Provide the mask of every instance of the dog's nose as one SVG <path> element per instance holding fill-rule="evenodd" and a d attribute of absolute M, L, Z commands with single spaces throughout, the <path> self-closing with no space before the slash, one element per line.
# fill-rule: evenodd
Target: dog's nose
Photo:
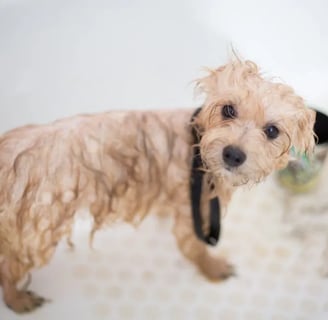
<path fill-rule="evenodd" d="M 246 154 L 240 149 L 237 147 L 230 145 L 228 146 L 226 146 L 223 150 L 223 159 L 225 163 L 231 167 L 237 167 L 241 165 L 245 162 L 246 158 Z"/>

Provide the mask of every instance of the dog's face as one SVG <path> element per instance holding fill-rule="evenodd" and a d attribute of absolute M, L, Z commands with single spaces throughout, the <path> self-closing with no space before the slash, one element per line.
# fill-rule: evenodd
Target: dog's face
<path fill-rule="evenodd" d="M 304 105 L 303 99 L 296 95 L 291 88 L 283 84 L 271 82 L 262 78 L 256 65 L 249 61 L 234 61 L 216 70 L 210 72 L 210 75 L 198 81 L 198 87 L 206 94 L 206 99 L 198 120 L 198 124 L 203 131 L 200 145 L 202 157 L 207 167 L 215 176 L 227 179 L 234 185 L 240 185 L 249 182 L 258 182 L 273 171 L 284 167 L 288 164 L 290 147 L 294 147 L 300 152 L 311 152 L 314 147 L 314 138 L 313 129 L 315 118 L 315 113 Z"/>

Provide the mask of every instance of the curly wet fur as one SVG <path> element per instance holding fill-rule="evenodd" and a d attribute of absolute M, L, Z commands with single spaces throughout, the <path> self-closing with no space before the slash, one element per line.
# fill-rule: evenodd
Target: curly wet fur
<path fill-rule="evenodd" d="M 223 260 L 212 257 L 203 243 L 198 240 L 193 232 L 189 199 L 189 182 L 192 148 L 190 121 L 194 109 L 170 111 L 111 112 L 89 115 L 81 115 L 57 121 L 49 125 L 27 126 L 5 133 L 0 139 L 0 270 L 5 303 L 17 312 L 30 311 L 42 303 L 39 297 L 16 289 L 17 282 L 32 269 L 47 264 L 53 254 L 57 244 L 63 237 L 69 237 L 76 212 L 87 207 L 94 219 L 91 239 L 97 230 L 115 221 L 125 221 L 138 224 L 149 211 L 172 213 L 175 218 L 174 232 L 179 247 L 183 254 L 197 265 L 204 275 L 213 280 L 226 278 L 233 273 L 232 267 Z M 294 145 L 301 151 L 311 151 L 314 144 L 313 133 L 314 113 L 306 108 L 303 101 L 287 86 L 262 79 L 256 64 L 237 60 L 210 72 L 208 76 L 198 81 L 198 87 L 206 96 L 203 108 L 195 122 L 202 136 L 200 147 L 208 178 L 216 184 L 213 192 L 205 186 L 203 204 L 205 209 L 210 192 L 218 194 L 223 209 L 227 206 L 235 186 L 249 182 L 256 183 L 275 170 L 287 165 L 289 148 Z M 222 159 L 222 149 L 227 145 L 238 145 L 248 155 L 245 164 L 233 170 L 227 170 Z M 234 104 L 239 116 L 231 120 L 222 120 L 221 109 L 224 104 Z M 280 131 L 279 137 L 271 142 L 262 131 L 269 122 L 276 125 Z"/>

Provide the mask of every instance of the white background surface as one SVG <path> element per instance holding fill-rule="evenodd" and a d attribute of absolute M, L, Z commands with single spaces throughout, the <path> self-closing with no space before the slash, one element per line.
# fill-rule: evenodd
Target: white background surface
<path fill-rule="evenodd" d="M 245 58 L 256 61 L 268 75 L 278 76 L 291 85 L 310 103 L 328 111 L 328 2 L 324 0 L 304 1 L 180 0 L 152 1 L 112 0 L 0 0 L 0 132 L 30 122 L 48 122 L 60 117 L 78 113 L 115 109 L 148 108 L 167 108 L 195 106 L 191 81 L 201 75 L 202 66 L 216 67 L 226 61 L 231 45 Z M 81 245 L 76 253 L 67 253 L 66 249 L 60 250 L 50 266 L 34 274 L 32 288 L 52 299 L 52 303 L 24 319 L 138 319 L 280 319 L 328 319 L 327 282 L 317 274 L 323 243 L 311 242 L 307 249 L 293 238 L 284 238 L 279 218 L 283 208 L 269 184 L 238 198 L 226 220 L 226 237 L 222 245 L 223 250 L 237 266 L 241 277 L 219 285 L 209 284 L 179 255 L 168 227 L 164 227 L 151 219 L 137 232 L 122 228 L 108 233 L 102 242 L 97 241 L 100 254 L 93 255 L 86 246 Z M 0 303 L 0 320 L 21 319 L 10 312 Z M 77 236 L 80 245 L 85 236 L 81 227 Z"/>
<path fill-rule="evenodd" d="M 0 132 L 28 122 L 44 122 L 75 113 L 124 108 L 171 108 L 193 105 L 193 87 L 190 82 L 201 75 L 202 66 L 218 66 L 226 61 L 231 45 L 245 58 L 254 60 L 270 75 L 278 76 L 291 85 L 308 101 L 328 109 L 327 85 L 328 81 L 328 2 L 324 0 L 302 1 L 213 0 L 209 1 L 193 0 L 167 1 L 135 0 L 0 0 Z"/>

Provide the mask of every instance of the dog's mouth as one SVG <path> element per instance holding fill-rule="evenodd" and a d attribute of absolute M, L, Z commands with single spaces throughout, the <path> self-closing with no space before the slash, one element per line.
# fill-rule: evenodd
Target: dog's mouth
<path fill-rule="evenodd" d="M 224 163 L 222 163 L 222 167 L 224 172 L 230 175 L 240 175 L 242 170 L 242 168 L 240 167 L 236 167 L 230 166 Z"/>
<path fill-rule="evenodd" d="M 229 172 L 233 172 L 235 168 L 230 167 L 228 166 L 224 166 L 224 169 Z"/>
<path fill-rule="evenodd" d="M 240 167 L 232 167 L 225 165 L 223 165 L 223 170 L 221 170 L 220 175 L 230 181 L 232 185 L 236 187 L 248 184 L 252 179 L 244 174 L 243 173 Z"/>
<path fill-rule="evenodd" d="M 238 180 L 241 175 L 240 170 L 238 170 L 238 168 L 227 166 L 229 165 L 222 165 L 221 169 L 219 173 L 219 175 L 223 176 L 224 177 L 229 179 L 230 180 Z"/>

